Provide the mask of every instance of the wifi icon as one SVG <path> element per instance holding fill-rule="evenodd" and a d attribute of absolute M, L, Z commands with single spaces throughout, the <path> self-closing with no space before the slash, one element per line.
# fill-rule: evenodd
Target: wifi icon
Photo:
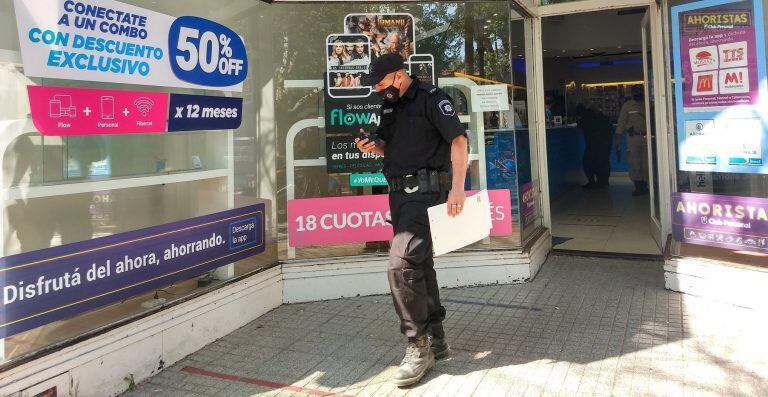
<path fill-rule="evenodd" d="M 149 98 L 145 97 L 138 97 L 134 102 L 134 104 L 139 111 L 144 118 L 150 112 L 153 107 L 155 103 Z"/>

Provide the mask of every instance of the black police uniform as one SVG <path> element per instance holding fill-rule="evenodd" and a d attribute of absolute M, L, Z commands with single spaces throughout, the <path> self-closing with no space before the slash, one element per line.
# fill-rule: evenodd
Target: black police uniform
<path fill-rule="evenodd" d="M 427 208 L 445 202 L 451 182 L 451 143 L 455 138 L 466 134 L 448 95 L 438 88 L 415 79 L 397 103 L 384 102 L 380 124 L 376 132 L 376 138 L 385 141 L 384 172 L 390 184 L 389 202 L 395 235 L 391 245 L 388 276 L 395 309 L 401 320 L 401 330 L 408 338 L 415 338 L 424 334 L 429 322 L 441 322 L 445 316 L 445 310 L 441 305 L 433 258 L 432 244 L 427 212 Z"/>

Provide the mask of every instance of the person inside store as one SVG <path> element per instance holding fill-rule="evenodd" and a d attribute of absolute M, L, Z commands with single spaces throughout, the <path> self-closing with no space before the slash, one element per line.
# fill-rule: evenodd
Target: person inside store
<path fill-rule="evenodd" d="M 636 85 L 631 88 L 631 99 L 624 103 L 620 112 L 614 140 L 614 145 L 618 147 L 621 141 L 621 134 L 627 134 L 627 160 L 629 164 L 629 175 L 634 184 L 633 196 L 639 196 L 648 194 L 648 181 L 647 183 L 648 170 L 645 109 L 643 86 Z"/>
<path fill-rule="evenodd" d="M 446 310 L 441 304 L 433 257 L 433 252 L 427 208 L 447 202 L 448 215 L 455 216 L 461 213 L 466 198 L 464 188 L 468 164 L 468 143 L 465 129 L 460 122 L 451 98 L 442 90 L 405 73 L 403 57 L 391 52 L 373 61 L 365 84 L 373 86 L 384 99 L 379 126 L 371 138 L 361 129 L 362 138 L 356 138 L 357 149 L 365 153 L 373 152 L 384 157 L 384 172 L 389 185 L 389 199 L 394 235 L 390 248 L 388 278 L 395 310 L 401 321 L 400 330 L 408 339 L 405 355 L 392 380 L 395 385 L 404 387 L 416 384 L 435 363 L 435 359 L 445 357 L 450 351 L 443 326 Z"/>
<path fill-rule="evenodd" d="M 584 136 L 585 144 L 585 148 L 583 156 L 583 169 L 588 181 L 582 188 L 588 189 L 601 188 L 609 186 L 609 179 L 611 171 L 610 164 L 610 156 L 612 145 L 613 127 L 608 117 L 599 110 L 579 104 L 576 108 L 576 117 L 578 124 Z"/>
<path fill-rule="evenodd" d="M 554 100 L 552 97 L 548 96 L 545 99 L 545 120 L 546 126 L 552 126 L 553 124 L 553 112 Z"/>

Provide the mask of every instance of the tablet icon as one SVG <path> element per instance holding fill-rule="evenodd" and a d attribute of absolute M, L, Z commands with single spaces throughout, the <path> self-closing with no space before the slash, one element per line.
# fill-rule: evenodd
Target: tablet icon
<path fill-rule="evenodd" d="M 70 95 L 54 95 L 53 99 L 49 100 L 49 116 L 52 118 L 59 118 L 63 117 L 76 118 L 76 107 L 72 103 L 72 99 Z"/>

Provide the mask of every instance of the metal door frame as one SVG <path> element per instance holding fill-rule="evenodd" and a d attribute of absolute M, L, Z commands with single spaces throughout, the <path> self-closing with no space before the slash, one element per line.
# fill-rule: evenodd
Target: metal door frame
<path fill-rule="evenodd" d="M 654 235 L 654 239 L 658 240 L 663 247 L 663 243 L 671 232 L 671 211 L 670 202 L 671 186 L 668 135 L 673 132 L 667 129 L 668 123 L 668 85 L 666 79 L 663 27 L 664 25 L 663 10 L 656 0 L 584 0 L 580 1 L 538 6 L 535 10 L 535 16 L 531 18 L 531 26 L 528 33 L 533 34 L 532 66 L 535 95 L 535 123 L 538 160 L 536 166 L 540 178 L 541 210 L 544 226 L 551 230 L 552 218 L 548 185 L 548 174 L 546 146 L 546 127 L 544 121 L 544 94 L 542 24 L 542 17 L 628 8 L 647 7 L 647 14 L 650 20 L 650 30 L 652 57 L 652 67 L 655 72 L 653 78 L 655 93 L 654 103 L 655 109 L 655 126 L 657 133 L 657 171 L 659 180 L 659 215 L 660 219 L 659 236 Z"/>

